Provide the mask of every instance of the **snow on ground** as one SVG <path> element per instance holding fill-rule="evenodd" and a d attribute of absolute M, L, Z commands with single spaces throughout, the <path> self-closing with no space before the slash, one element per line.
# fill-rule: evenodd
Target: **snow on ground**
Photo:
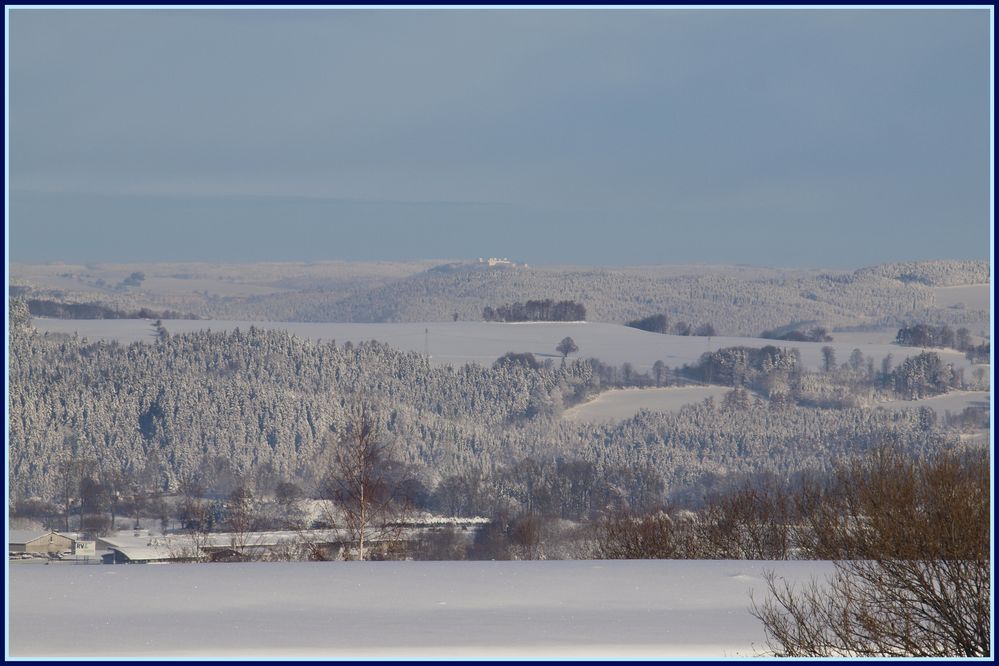
<path fill-rule="evenodd" d="M 966 310 L 990 310 L 991 302 L 990 284 L 975 284 L 973 285 L 943 286 L 930 288 L 934 295 L 935 304 L 939 307 L 954 307 L 963 305 Z"/>
<path fill-rule="evenodd" d="M 655 411 L 676 412 L 686 405 L 698 403 L 709 397 L 713 397 L 719 403 L 732 388 L 717 386 L 685 386 L 687 387 L 615 389 L 601 393 L 592 400 L 565 410 L 563 418 L 570 421 L 589 423 L 607 423 L 631 418 L 643 409 Z M 969 406 L 983 406 L 988 408 L 990 404 L 990 393 L 986 391 L 954 391 L 946 394 L 915 400 L 894 400 L 876 403 L 872 406 L 897 411 L 930 407 L 941 417 L 948 411 L 956 415 Z"/>
<path fill-rule="evenodd" d="M 928 407 L 937 412 L 939 417 L 948 411 L 955 415 L 972 406 L 982 406 L 988 409 L 990 405 L 990 393 L 986 391 L 953 391 L 942 395 L 914 400 L 895 400 L 877 403 L 876 407 L 883 407 L 887 409 L 898 411 L 923 407 Z"/>
<path fill-rule="evenodd" d="M 834 339 L 836 345 L 849 345 L 851 349 L 855 347 L 863 348 L 869 345 L 893 345 L 897 337 L 898 327 L 889 329 L 878 329 L 867 331 L 853 331 L 845 332 L 837 331 L 830 334 Z M 989 331 L 989 321 L 966 325 L 971 333 L 973 342 L 979 343 L 985 340 L 979 333 Z M 931 348 L 927 350 L 939 352 L 944 351 L 936 348 Z M 961 326 L 951 326 L 953 331 Z M 954 353 L 960 353 L 955 350 L 948 350 Z"/>
<path fill-rule="evenodd" d="M 767 590 L 761 576 L 769 568 L 793 582 L 829 575 L 832 566 L 827 562 L 657 561 L 268 563 L 175 565 L 9 566 L 9 656 L 20 657 L 229 656 L 286 657 L 711 657 L 754 656 L 766 648 L 761 623 L 749 614 L 750 589 L 761 599 Z"/>
<path fill-rule="evenodd" d="M 685 386 L 678 387 L 637 389 L 633 388 L 605 391 L 592 400 L 565 410 L 562 417 L 572 421 L 592 423 L 609 422 L 630 418 L 642 409 L 675 412 L 684 406 L 701 402 L 711 396 L 719 403 L 732 388 L 716 386 Z"/>
<path fill-rule="evenodd" d="M 439 365 L 459 365 L 470 362 L 488 365 L 507 352 L 530 352 L 541 358 L 562 359 L 554 347 L 566 336 L 572 337 L 581 350 L 575 356 L 596 358 L 616 366 L 629 361 L 639 371 L 648 372 L 657 359 L 672 367 L 693 363 L 705 352 L 733 346 L 799 348 L 805 366 L 816 369 L 822 364 L 822 346 L 832 346 L 839 364 L 846 362 L 855 347 L 878 362 L 891 353 L 897 365 L 905 357 L 921 354 L 922 348 L 898 346 L 878 334 L 871 342 L 859 342 L 852 337 L 827 343 L 773 341 L 758 338 L 678 336 L 655 334 L 611 323 L 543 323 L 515 324 L 488 322 L 387 323 L 379 324 L 269 322 L 209 320 L 168 320 L 163 323 L 171 334 L 201 330 L 228 331 L 252 327 L 285 330 L 304 338 L 353 342 L 379 340 L 399 349 L 422 353 L 428 348 L 432 363 Z M 155 336 L 151 320 L 73 320 L 33 318 L 33 325 L 41 332 L 78 334 L 91 340 L 116 340 L 120 342 L 153 341 Z M 947 362 L 966 368 L 970 366 L 964 355 L 955 351 L 933 350 Z"/>
<path fill-rule="evenodd" d="M 879 329 L 864 331 L 834 332 L 830 334 L 837 343 L 846 344 L 859 348 L 869 345 L 892 345 L 896 340 L 898 329 L 895 327 L 890 329 Z"/>

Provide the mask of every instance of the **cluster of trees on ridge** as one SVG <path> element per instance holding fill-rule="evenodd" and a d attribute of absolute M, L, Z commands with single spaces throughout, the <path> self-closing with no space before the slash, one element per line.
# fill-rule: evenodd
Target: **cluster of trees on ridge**
<path fill-rule="evenodd" d="M 924 324 L 917 324 L 899 329 L 895 340 L 899 345 L 917 347 L 952 348 L 965 353 L 968 360 L 974 363 L 988 363 L 990 358 L 990 344 L 987 340 L 975 346 L 969 329 L 962 327 L 955 331 L 946 325 L 936 326 Z"/>
<path fill-rule="evenodd" d="M 794 329 L 781 333 L 774 330 L 763 331 L 760 335 L 761 338 L 785 341 L 812 342 L 829 342 L 833 340 L 832 336 L 828 334 L 827 328 L 816 326 L 806 330 Z"/>
<path fill-rule="evenodd" d="M 681 376 L 706 383 L 749 388 L 773 398 L 778 395 L 798 403 L 826 407 L 841 407 L 854 404 L 866 394 L 880 393 L 892 398 L 915 399 L 942 394 L 953 388 L 962 388 L 966 385 L 963 370 L 945 363 L 936 353 L 926 352 L 904 359 L 897 367 L 893 367 L 891 355 L 883 358 L 879 367 L 872 358 L 855 349 L 846 363 L 841 366 L 837 364 L 833 347 L 823 347 L 823 372 L 819 374 L 803 372 L 798 349 L 785 349 L 769 345 L 763 348 L 729 347 L 704 353 L 696 364 L 686 365 L 681 369 Z M 818 394 L 831 391 L 838 397 L 824 400 Z"/>
<path fill-rule="evenodd" d="M 187 319 L 192 320 L 200 318 L 190 313 L 186 314 L 171 310 L 157 311 L 146 308 L 129 311 L 116 310 L 99 303 L 68 303 L 51 300 L 35 299 L 30 299 L 26 302 L 30 315 L 43 317 L 67 319 Z"/>
<path fill-rule="evenodd" d="M 487 305 L 482 312 L 482 318 L 486 321 L 515 322 L 573 322 L 586 320 L 586 309 L 583 304 L 567 300 L 557 302 L 551 299 L 529 300 L 524 303 L 518 301 L 511 304 L 501 305 L 495 308 Z"/>
<path fill-rule="evenodd" d="M 714 326 L 709 323 L 699 325 L 695 327 L 684 321 L 679 321 L 671 325 L 668 316 L 664 314 L 658 314 L 627 322 L 626 326 L 650 332 L 665 334 L 673 334 L 681 336 L 712 336 L 717 335 Z"/>

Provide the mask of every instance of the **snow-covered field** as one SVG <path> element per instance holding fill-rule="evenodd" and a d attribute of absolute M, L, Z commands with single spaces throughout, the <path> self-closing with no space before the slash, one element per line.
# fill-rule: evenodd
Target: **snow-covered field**
<path fill-rule="evenodd" d="M 348 341 L 380 340 L 400 349 L 423 353 L 428 348 L 433 363 L 458 365 L 470 362 L 488 365 L 507 352 L 530 352 L 541 358 L 561 359 L 554 347 L 566 336 L 572 337 L 579 347 L 578 357 L 593 357 L 614 365 L 630 362 L 638 370 L 647 372 L 658 359 L 672 367 L 696 362 L 704 352 L 730 346 L 762 347 L 768 345 L 799 349 L 804 363 L 813 370 L 822 364 L 822 346 L 833 346 L 839 363 L 846 362 L 855 347 L 878 362 L 890 353 L 898 364 L 905 357 L 920 354 L 923 349 L 893 345 L 886 333 L 874 334 L 876 342 L 860 342 L 856 334 L 849 334 L 845 340 L 828 343 L 786 342 L 755 338 L 678 336 L 650 333 L 621 325 L 605 323 L 511 323 L 465 322 L 396 323 L 376 324 L 168 320 L 163 323 L 171 334 L 201 330 L 226 331 L 253 326 L 268 329 L 287 330 L 298 336 L 313 339 Z M 154 341 L 155 334 L 150 320 L 72 320 L 33 318 L 34 327 L 43 332 L 78 334 L 91 340 Z M 970 365 L 963 354 L 952 351 L 934 350 L 947 362 L 966 369 Z"/>
<path fill-rule="evenodd" d="M 709 397 L 713 397 L 719 403 L 732 388 L 717 386 L 687 386 L 683 387 L 632 389 L 615 389 L 600 394 L 592 400 L 565 410 L 563 418 L 571 421 L 589 423 L 607 423 L 631 418 L 642 409 L 667 412 L 676 412 L 686 405 L 698 403 Z M 876 403 L 873 407 L 881 407 L 896 411 L 926 407 L 935 410 L 940 418 L 948 411 L 956 415 L 971 406 L 990 406 L 990 393 L 986 391 L 955 391 L 947 394 L 914 400 L 894 400 Z"/>
<path fill-rule="evenodd" d="M 983 406 L 988 407 L 990 403 L 990 393 L 986 391 L 954 391 L 946 394 L 915 400 L 896 400 L 878 403 L 877 406 L 893 410 L 901 410 L 927 406 L 937 412 L 940 417 L 948 411 L 955 415 L 972 406 Z"/>
<path fill-rule="evenodd" d="M 963 305 L 964 309 L 975 310 L 989 310 L 991 305 L 990 284 L 975 284 L 976 285 L 941 286 L 932 288 L 936 305 L 943 307 L 954 307 Z"/>
<path fill-rule="evenodd" d="M 726 393 L 730 392 L 732 388 L 717 386 L 687 386 L 683 387 L 611 390 L 600 394 L 591 401 L 569 408 L 563 414 L 563 418 L 573 421 L 592 423 L 608 422 L 631 418 L 641 409 L 674 412 L 686 405 L 698 403 L 711 396 L 719 403 Z"/>
<path fill-rule="evenodd" d="M 16 657 L 232 656 L 285 657 L 720 657 L 753 656 L 766 649 L 762 625 L 748 613 L 751 589 L 759 600 L 766 593 L 762 573 L 768 568 L 793 581 L 830 574 L 832 565 L 824 562 L 658 561 L 279 563 L 176 565 L 9 566 L 9 655 Z"/>

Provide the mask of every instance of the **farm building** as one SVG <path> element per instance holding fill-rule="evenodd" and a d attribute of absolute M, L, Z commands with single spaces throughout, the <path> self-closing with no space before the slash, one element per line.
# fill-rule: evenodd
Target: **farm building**
<path fill-rule="evenodd" d="M 74 551 L 77 539 L 73 536 L 46 530 L 11 530 L 8 534 L 8 553 L 29 553 L 54 554 Z"/>
<path fill-rule="evenodd" d="M 120 533 L 116 535 L 98 538 L 97 547 L 103 551 L 109 551 L 102 555 L 102 561 L 107 564 L 174 562 L 193 561 L 198 558 L 191 554 L 187 544 L 174 539 L 151 537 L 147 535 L 135 535 Z"/>
<path fill-rule="evenodd" d="M 234 561 L 264 557 L 297 548 L 310 547 L 330 548 L 340 546 L 344 537 L 332 531 L 314 530 L 302 532 L 286 531 L 236 533 L 176 534 L 160 536 L 136 533 L 120 533 L 98 539 L 98 547 L 111 552 L 103 557 L 106 563 L 151 563 L 197 561 Z"/>
<path fill-rule="evenodd" d="M 343 530 L 329 529 L 295 531 L 270 531 L 235 533 L 174 534 L 154 536 L 142 531 L 118 533 L 97 539 L 97 549 L 110 552 L 102 557 L 107 564 L 183 562 L 188 561 L 237 561 L 251 559 L 340 559 L 351 547 L 351 539 Z M 389 538 L 373 531 L 365 539 L 375 557 L 382 548 L 394 541 L 407 541 L 449 526 L 459 528 L 464 539 L 473 539 L 476 530 L 486 523 L 485 519 L 426 519 L 399 526 L 400 530 Z"/>

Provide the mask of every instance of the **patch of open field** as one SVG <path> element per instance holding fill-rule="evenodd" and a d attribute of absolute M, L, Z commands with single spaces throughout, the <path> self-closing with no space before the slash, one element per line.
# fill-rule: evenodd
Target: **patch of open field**
<path fill-rule="evenodd" d="M 989 408 L 990 404 L 990 391 L 953 391 L 942 395 L 914 400 L 895 400 L 877 403 L 876 407 L 881 407 L 891 410 L 901 410 L 928 407 L 937 412 L 940 417 L 948 411 L 954 414 L 958 414 L 968 407 L 977 406 Z"/>
<path fill-rule="evenodd" d="M 698 403 L 710 397 L 719 402 L 731 388 L 716 386 L 685 386 L 681 387 L 651 388 L 639 389 L 635 388 L 612 390 L 601 393 L 592 400 L 568 409 L 563 414 L 563 418 L 571 421 L 593 423 L 611 422 L 630 418 L 643 409 L 658 411 L 674 412 L 686 405 Z"/>
<path fill-rule="evenodd" d="M 773 569 L 792 582 L 828 575 L 832 566 L 827 562 L 654 561 L 359 562 L 85 566 L 10 566 L 9 652 L 14 657 L 154 657 L 158 656 L 379 657 L 705 657 L 752 656 L 765 648 L 763 626 L 748 613 L 750 591 L 765 597 L 764 570 Z M 100 612 L 81 612 L 81 600 Z"/>
<path fill-rule="evenodd" d="M 945 286 L 931 287 L 936 305 L 940 307 L 953 307 L 963 305 L 964 309 L 990 311 L 991 301 L 990 284 L 975 284 L 973 285 Z"/>
<path fill-rule="evenodd" d="M 654 411 L 675 412 L 686 405 L 699 403 L 710 397 L 719 402 L 732 389 L 720 386 L 683 386 L 685 387 L 615 389 L 601 393 L 592 400 L 565 410 L 563 418 L 574 422 L 597 423 L 607 423 L 631 418 L 641 410 L 645 409 Z M 927 407 L 935 411 L 941 417 L 946 413 L 958 414 L 968 407 L 974 406 L 990 408 L 990 393 L 986 391 L 952 391 L 947 394 L 914 400 L 895 400 L 876 403 L 874 407 L 897 411 Z"/>
<path fill-rule="evenodd" d="M 894 344 L 899 329 L 896 327 L 891 328 L 879 329 L 864 331 L 853 331 L 845 332 L 837 331 L 830 333 L 836 343 L 842 345 L 852 345 L 855 347 L 860 347 L 870 345 L 889 345 Z"/>

